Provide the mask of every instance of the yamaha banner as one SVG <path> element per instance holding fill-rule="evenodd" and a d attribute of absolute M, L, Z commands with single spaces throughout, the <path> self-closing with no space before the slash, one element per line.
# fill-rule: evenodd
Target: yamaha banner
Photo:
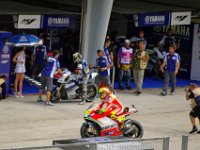
<path fill-rule="evenodd" d="M 75 28 L 76 17 L 71 15 L 43 15 L 42 18 L 41 28 Z"/>
<path fill-rule="evenodd" d="M 147 26 L 165 26 L 170 24 L 170 13 L 168 12 L 159 12 L 155 13 L 145 13 L 139 14 L 139 25 L 140 27 Z"/>
<path fill-rule="evenodd" d="M 2 74 L 7 76 L 6 87 L 6 89 L 7 93 L 9 88 L 10 72 L 10 68 L 11 52 L 11 48 L 4 44 L 7 42 L 8 38 L 9 38 L 13 35 L 12 34 L 11 32 L 5 32 L 1 31 L 0 34 L 0 75 Z"/>

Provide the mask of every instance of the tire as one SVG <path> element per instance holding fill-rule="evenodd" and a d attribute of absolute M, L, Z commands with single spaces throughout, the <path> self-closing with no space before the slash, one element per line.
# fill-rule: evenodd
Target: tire
<path fill-rule="evenodd" d="M 129 132 L 131 133 L 125 134 L 124 135 L 125 137 L 134 138 L 142 138 L 144 133 L 144 130 L 142 124 L 135 120 L 131 120 L 129 119 L 125 121 L 124 124 L 130 124 L 131 128 L 133 128 L 133 131 Z"/>
<path fill-rule="evenodd" d="M 82 138 L 89 138 L 96 137 L 100 136 L 99 132 L 100 133 L 98 129 L 94 124 L 93 128 L 96 130 L 96 134 L 91 134 L 88 132 L 89 126 L 89 124 L 85 122 L 86 123 L 83 123 L 81 127 L 80 132 Z"/>
<path fill-rule="evenodd" d="M 87 87 L 87 97 L 86 101 L 89 102 L 90 102 L 94 101 L 97 95 L 98 90 L 96 86 L 93 84 L 88 84 Z"/>
<path fill-rule="evenodd" d="M 51 93 L 50 101 L 53 103 L 58 103 L 60 101 L 60 97 L 57 96 L 57 92 L 54 88 L 53 91 Z"/>

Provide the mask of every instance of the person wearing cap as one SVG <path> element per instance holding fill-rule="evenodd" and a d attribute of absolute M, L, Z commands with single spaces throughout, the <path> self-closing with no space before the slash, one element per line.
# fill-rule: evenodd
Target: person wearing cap
<path fill-rule="evenodd" d="M 198 118 L 200 122 L 200 88 L 195 84 L 190 84 L 190 86 L 185 90 L 186 92 L 186 100 L 190 101 L 188 100 L 190 100 L 192 105 L 191 104 L 192 109 L 190 113 L 189 112 L 189 117 L 192 125 L 192 129 L 189 133 L 191 134 L 197 132 L 199 135 L 200 133 L 200 129 L 199 132 L 195 122 L 195 118 Z"/>
<path fill-rule="evenodd" d="M 133 67 L 133 71 L 134 79 L 136 86 L 136 91 L 133 93 L 137 93 L 135 94 L 139 95 L 141 94 L 142 86 L 143 83 L 145 70 L 148 64 L 149 59 L 149 55 L 145 50 L 145 42 L 141 40 L 138 45 L 139 47 L 139 49 L 135 50 L 134 54 L 133 55 L 133 61 L 132 59 Z"/>
<path fill-rule="evenodd" d="M 172 43 L 169 47 L 169 53 L 166 54 L 164 58 L 164 61 L 160 68 L 161 72 L 164 73 L 165 73 L 164 78 L 164 84 L 163 91 L 161 93 L 162 96 L 166 96 L 167 95 L 168 85 L 170 80 L 171 82 L 171 88 L 170 95 L 174 95 L 176 84 L 176 76 L 178 72 L 180 65 L 180 56 L 176 53 L 175 52 L 175 48 L 173 44 Z"/>
<path fill-rule="evenodd" d="M 126 88 L 130 90 L 131 89 L 130 80 L 131 74 L 130 69 L 132 64 L 131 63 L 132 58 L 133 50 L 134 49 L 130 48 L 130 40 L 126 39 L 125 41 L 125 45 L 119 49 L 118 53 L 117 66 L 119 70 L 119 89 L 124 90 L 124 89 L 122 81 L 124 75 L 126 75 Z"/>

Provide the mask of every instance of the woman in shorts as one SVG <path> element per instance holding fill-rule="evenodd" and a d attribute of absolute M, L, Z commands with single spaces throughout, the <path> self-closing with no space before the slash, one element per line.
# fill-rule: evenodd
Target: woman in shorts
<path fill-rule="evenodd" d="M 26 56 L 25 52 L 25 48 L 23 46 L 18 53 L 16 53 L 13 59 L 13 62 L 16 63 L 15 72 L 16 76 L 14 84 L 15 90 L 15 97 L 19 98 L 18 97 L 24 98 L 22 90 L 23 89 L 23 85 L 24 75 L 26 71 L 25 64 Z M 19 94 L 18 91 L 18 85 L 19 87 Z"/>

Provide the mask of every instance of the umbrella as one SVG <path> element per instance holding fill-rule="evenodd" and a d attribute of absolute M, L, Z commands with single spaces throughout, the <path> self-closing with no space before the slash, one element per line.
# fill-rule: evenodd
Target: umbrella
<path fill-rule="evenodd" d="M 6 44 L 6 45 L 11 46 L 21 47 L 22 46 L 31 46 L 40 45 L 41 43 L 39 38 L 33 35 L 27 34 L 18 34 L 20 35 L 16 35 L 10 38 Z"/>

